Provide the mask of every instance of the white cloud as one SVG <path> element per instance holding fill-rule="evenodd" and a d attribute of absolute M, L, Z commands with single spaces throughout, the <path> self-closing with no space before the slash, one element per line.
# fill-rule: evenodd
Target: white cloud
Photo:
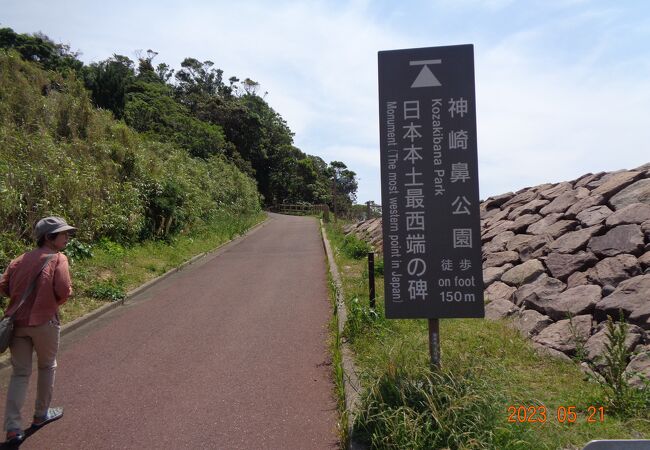
<path fill-rule="evenodd" d="M 268 102 L 288 121 L 300 149 L 328 161 L 341 160 L 360 175 L 359 201 L 380 200 L 378 157 L 377 50 L 471 42 L 475 44 L 481 196 L 496 194 L 530 185 L 575 178 L 585 172 L 631 167 L 647 162 L 647 144 L 650 140 L 647 105 L 650 101 L 650 60 L 646 46 L 650 27 L 646 2 L 607 4 L 598 1 L 566 0 L 519 2 L 508 0 L 466 0 L 396 3 L 355 0 L 348 2 L 305 1 L 175 2 L 164 0 L 155 3 L 117 1 L 100 12 L 91 2 L 68 0 L 65 8 L 46 8 L 41 0 L 22 0 L 3 10 L 3 24 L 24 32 L 41 31 L 84 51 L 86 61 L 104 59 L 117 52 L 133 58 L 133 50 L 151 48 L 159 52 L 158 60 L 176 66 L 187 56 L 212 60 L 225 76 L 249 77 L 261 83 Z"/>
<path fill-rule="evenodd" d="M 325 147 L 321 150 L 331 156 L 333 160 L 343 161 L 353 171 L 355 166 L 361 166 L 378 170 L 379 172 L 380 166 L 379 148 L 374 148 L 343 145 L 337 145 Z"/>
<path fill-rule="evenodd" d="M 650 140 L 647 105 L 650 100 L 650 82 L 644 79 L 622 80 L 612 79 L 608 70 L 597 71 L 591 64 L 557 67 L 542 67 L 517 48 L 500 47 L 487 52 L 478 61 L 483 69 L 477 78 L 479 151 L 481 166 L 482 194 L 490 195 L 531 185 L 576 178 L 585 172 L 631 168 L 647 161 L 647 151 L 639 145 Z"/>

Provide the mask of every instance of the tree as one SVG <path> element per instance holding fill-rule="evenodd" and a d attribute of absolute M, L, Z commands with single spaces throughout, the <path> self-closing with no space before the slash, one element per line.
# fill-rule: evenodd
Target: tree
<path fill-rule="evenodd" d="M 194 117 L 186 107 L 175 100 L 171 87 L 159 80 L 155 74 L 152 79 L 153 71 L 141 72 L 132 84 L 126 97 L 126 103 L 124 113 L 124 119 L 128 125 L 141 132 L 155 135 L 159 140 L 161 136 L 176 143 L 187 150 L 193 157 L 207 158 L 216 154 L 222 154 L 226 152 L 227 144 L 222 129 L 217 125 L 202 121 Z"/>
<path fill-rule="evenodd" d="M 258 90 L 259 92 L 260 85 L 259 83 L 254 81 L 249 78 L 247 78 L 242 82 L 241 83 L 244 90 L 247 95 L 257 95 Z"/>
<path fill-rule="evenodd" d="M 96 106 L 112 111 L 115 117 L 124 120 L 127 125 L 153 139 L 174 142 L 194 157 L 207 159 L 216 154 L 223 155 L 245 173 L 255 178 L 259 192 L 268 204 L 290 202 L 328 203 L 340 210 L 347 210 L 354 200 L 357 188 L 356 175 L 341 162 L 334 161 L 328 166 L 321 158 L 307 154 L 294 146 L 293 133 L 284 118 L 265 101 L 265 95 L 258 95 L 262 88 L 258 82 L 250 78 L 231 77 L 224 83 L 223 73 L 211 60 L 201 61 L 195 58 L 185 58 L 176 72 L 167 64 L 153 65 L 158 53 L 152 50 L 137 53 L 135 61 L 123 55 L 114 54 L 111 58 L 85 66 L 77 58 L 68 45 L 56 44 L 43 34 L 24 35 L 16 33 L 9 28 L 0 28 L 0 47 L 18 52 L 24 59 L 64 74 L 73 69 L 78 73 Z M 76 134 L 65 132 L 65 136 Z"/>
<path fill-rule="evenodd" d="M 82 62 L 78 60 L 79 53 L 71 51 L 70 45 L 56 43 L 43 33 L 25 34 L 17 34 L 10 28 L 0 28 L 0 48 L 10 49 L 14 49 L 20 53 L 23 59 L 37 63 L 46 70 L 55 70 L 61 73 L 69 71 L 79 72 L 83 66 Z"/>
<path fill-rule="evenodd" d="M 124 112 L 127 92 L 131 87 L 135 81 L 135 76 L 134 61 L 125 56 L 114 54 L 112 57 L 98 63 L 93 63 L 83 68 L 83 78 L 86 86 L 91 92 L 92 99 L 96 106 L 102 108 L 107 109 L 112 111 L 116 118 L 120 119 L 124 117 Z"/>
<path fill-rule="evenodd" d="M 176 90 L 178 99 L 187 106 L 194 112 L 202 101 L 216 97 L 227 98 L 232 95 L 232 81 L 230 86 L 226 86 L 223 81 L 223 71 L 220 69 L 215 69 L 213 61 L 208 61 L 201 62 L 194 58 L 185 58 L 181 64 L 182 69 L 175 74 L 175 78 L 177 82 Z"/>
<path fill-rule="evenodd" d="M 329 167 L 332 183 L 333 196 L 331 208 L 337 213 L 345 213 L 349 211 L 356 200 L 356 192 L 358 187 L 358 183 L 356 179 L 356 173 L 349 170 L 343 162 L 337 161 L 332 161 Z"/>

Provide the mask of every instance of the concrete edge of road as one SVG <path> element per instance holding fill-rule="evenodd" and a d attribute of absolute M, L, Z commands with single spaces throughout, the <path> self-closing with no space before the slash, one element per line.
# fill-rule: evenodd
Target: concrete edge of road
<path fill-rule="evenodd" d="M 180 265 L 151 280 L 150 280 L 128 292 L 122 301 L 112 302 L 102 306 L 68 323 L 64 324 L 61 328 L 61 335 L 62 337 L 102 316 L 110 311 L 126 304 L 129 300 L 175 273 L 196 262 L 206 257 L 213 256 L 225 248 L 238 242 L 253 232 L 267 224 L 270 218 L 267 213 L 267 217 L 261 222 L 252 227 L 243 234 L 223 243 L 217 247 L 209 251 L 201 253 L 184 262 Z M 0 370 L 10 365 L 10 358 L 8 350 L 0 359 Z"/>
<path fill-rule="evenodd" d="M 347 342 L 341 340 L 341 350 L 343 370 L 343 378 L 345 402 L 345 407 L 347 414 L 347 429 L 349 438 L 348 449 L 353 450 L 361 450 L 367 447 L 353 440 L 352 431 L 354 415 L 359 397 L 360 387 L 356 368 L 353 357 L 353 353 Z M 335 261 L 333 252 L 325 231 L 322 219 L 320 220 L 321 234 L 328 261 L 329 270 L 335 285 L 336 305 L 334 313 L 337 319 L 338 332 L 342 335 L 347 318 L 347 311 L 343 295 L 341 278 Z"/>

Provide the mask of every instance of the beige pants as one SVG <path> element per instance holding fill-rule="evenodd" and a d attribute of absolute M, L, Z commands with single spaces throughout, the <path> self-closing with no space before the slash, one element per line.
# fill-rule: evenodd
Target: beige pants
<path fill-rule="evenodd" d="M 14 336 L 10 344 L 11 360 L 13 369 L 7 393 L 4 428 L 8 430 L 22 430 L 21 410 L 25 402 L 29 380 L 32 370 L 32 352 L 36 351 L 38 367 L 37 389 L 34 416 L 39 417 L 45 416 L 50 405 L 54 384 L 56 365 L 56 357 L 59 345 L 60 325 L 53 320 L 43 325 L 31 327 L 15 327 Z"/>

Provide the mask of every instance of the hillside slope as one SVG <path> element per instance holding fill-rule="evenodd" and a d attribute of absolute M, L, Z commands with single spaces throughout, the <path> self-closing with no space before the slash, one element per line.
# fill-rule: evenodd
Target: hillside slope
<path fill-rule="evenodd" d="M 203 159 L 191 157 L 185 150 L 174 145 L 142 136 L 114 118 L 110 112 L 94 108 L 82 83 L 72 74 L 65 76 L 39 68 L 36 64 L 22 60 L 17 53 L 0 50 L 0 221 L 4 224 L 0 239 L 0 268 L 32 243 L 30 237 L 33 223 L 41 217 L 60 214 L 80 229 L 78 238 L 85 242 L 107 239 L 126 244 L 153 238 L 166 238 L 188 230 L 198 224 L 208 222 L 220 212 L 227 211 L 233 214 L 260 211 L 260 201 L 254 181 L 220 156 Z"/>

